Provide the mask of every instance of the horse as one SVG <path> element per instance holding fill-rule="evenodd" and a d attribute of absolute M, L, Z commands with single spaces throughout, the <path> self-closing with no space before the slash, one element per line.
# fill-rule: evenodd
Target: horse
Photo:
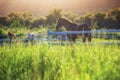
<path fill-rule="evenodd" d="M 87 30 L 91 31 L 91 28 L 86 24 L 82 24 L 80 25 L 73 23 L 70 21 L 64 18 L 59 18 L 56 26 L 56 31 L 59 30 L 63 25 L 67 31 L 83 31 Z M 86 37 L 88 40 L 88 42 L 91 42 L 92 36 L 91 38 L 91 33 L 85 33 L 81 34 L 83 36 L 83 40 L 82 38 L 83 42 L 86 42 Z M 68 34 L 68 36 L 70 40 L 71 43 L 71 41 L 75 42 L 76 38 L 78 38 L 78 34 Z M 80 34 L 79 33 L 79 35 L 80 35 Z"/>
<path fill-rule="evenodd" d="M 10 42 L 11 44 L 13 39 L 17 39 L 16 35 L 13 33 L 9 31 L 8 33 L 8 37 L 10 40 Z"/>
<path fill-rule="evenodd" d="M 8 32 L 8 37 L 11 39 L 16 39 L 17 38 L 15 34 L 11 32 Z"/>

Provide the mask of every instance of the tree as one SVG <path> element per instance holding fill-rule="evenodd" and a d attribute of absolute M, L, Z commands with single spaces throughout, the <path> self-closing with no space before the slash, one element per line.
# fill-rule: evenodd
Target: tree
<path fill-rule="evenodd" d="M 120 29 L 120 24 L 119 26 L 120 22 L 120 8 L 115 8 L 117 9 L 110 10 L 108 13 L 108 18 L 111 18 L 112 19 L 112 23 L 108 23 L 111 24 L 113 26 L 109 26 L 111 27 L 109 28 Z"/>
<path fill-rule="evenodd" d="M 7 15 L 7 17 L 8 17 L 10 22 L 12 23 L 14 20 L 18 20 L 21 24 L 26 26 L 30 26 L 33 19 L 33 17 L 31 13 L 27 11 L 25 12 L 18 12 L 14 13 L 16 12 L 13 13 L 13 12 Z"/>
<path fill-rule="evenodd" d="M 1 16 L 0 19 L 0 24 L 4 26 L 9 26 L 10 25 L 10 21 L 9 21 L 8 17 L 4 16 Z"/>
<path fill-rule="evenodd" d="M 109 17 L 110 17 L 114 20 L 118 21 L 119 20 L 120 22 L 120 8 L 118 8 L 111 10 L 109 13 Z"/>
<path fill-rule="evenodd" d="M 60 9 L 53 9 L 53 11 L 52 9 L 47 17 L 47 24 L 50 25 L 55 24 L 57 21 L 62 15 L 62 10 Z"/>
<path fill-rule="evenodd" d="M 84 16 L 80 17 L 79 22 L 79 23 L 83 24 L 82 23 L 88 24 L 86 25 L 90 26 L 92 25 L 92 15 L 90 14 L 85 14 Z"/>
<path fill-rule="evenodd" d="M 23 24 L 26 26 L 31 26 L 32 21 L 34 17 L 33 16 L 31 12 L 27 11 L 26 12 L 18 13 L 21 15 L 18 17 L 21 17 L 23 21 Z"/>
<path fill-rule="evenodd" d="M 18 28 L 22 27 L 22 25 L 19 20 L 14 20 L 9 27 L 12 28 Z"/>
<path fill-rule="evenodd" d="M 64 17 L 65 17 L 75 23 L 77 23 L 78 19 L 79 19 L 79 15 L 71 12 L 67 12 L 69 13 L 64 13 Z M 79 22 L 78 21 L 78 23 L 79 23 Z"/>
<path fill-rule="evenodd" d="M 0 39 L 5 39 L 7 38 L 7 33 L 4 29 L 0 28 Z M 0 45 L 5 41 L 3 40 L 1 42 L 0 40 Z"/>
<path fill-rule="evenodd" d="M 32 22 L 32 28 L 37 27 L 43 26 L 44 27 L 46 23 L 46 18 L 44 17 L 40 17 L 36 19 Z"/>
<path fill-rule="evenodd" d="M 105 23 L 105 16 L 107 16 L 103 13 L 99 13 L 99 12 L 95 14 L 92 21 L 92 25 L 94 28 L 96 25 L 98 29 L 105 28 L 104 21 Z M 94 26 L 94 25 L 95 25 L 95 26 Z"/>

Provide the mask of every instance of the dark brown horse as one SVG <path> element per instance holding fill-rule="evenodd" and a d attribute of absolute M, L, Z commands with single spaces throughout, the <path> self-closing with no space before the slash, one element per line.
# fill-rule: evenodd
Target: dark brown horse
<path fill-rule="evenodd" d="M 64 26 L 67 31 L 84 31 L 88 30 L 91 31 L 91 28 L 86 24 L 76 25 L 78 24 L 73 23 L 68 20 L 64 18 L 59 18 L 59 19 L 56 26 L 56 30 L 59 30 L 60 28 L 60 27 Z M 92 33 L 85 33 L 80 35 L 82 35 L 82 38 L 83 42 L 86 42 L 86 37 L 88 40 L 88 42 L 91 42 L 91 37 L 92 39 L 91 34 Z M 78 34 L 69 34 L 68 36 L 70 40 L 71 41 L 75 42 L 75 40 L 78 36 Z"/>

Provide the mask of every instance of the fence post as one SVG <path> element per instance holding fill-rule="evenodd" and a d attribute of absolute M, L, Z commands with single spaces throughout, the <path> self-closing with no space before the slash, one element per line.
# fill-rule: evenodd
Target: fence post
<path fill-rule="evenodd" d="M 47 41 L 48 39 L 48 45 L 50 45 L 51 35 L 51 31 L 48 29 L 47 33 L 48 37 Z"/>
<path fill-rule="evenodd" d="M 66 32 L 65 37 L 65 41 L 68 41 L 68 37 Z"/>

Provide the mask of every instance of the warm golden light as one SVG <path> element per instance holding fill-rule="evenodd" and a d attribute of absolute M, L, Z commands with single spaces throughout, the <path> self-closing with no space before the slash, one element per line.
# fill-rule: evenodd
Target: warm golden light
<path fill-rule="evenodd" d="M 17 11 L 30 11 L 34 13 L 35 14 L 43 14 L 41 15 L 48 13 L 50 9 L 55 8 L 60 8 L 66 11 L 67 9 L 67 11 L 71 11 L 79 13 L 88 11 L 97 10 L 101 10 L 105 9 L 112 8 L 120 7 L 119 2 L 120 4 L 120 0 L 0 0 L 0 14 L 3 14 L 8 12 Z"/>

